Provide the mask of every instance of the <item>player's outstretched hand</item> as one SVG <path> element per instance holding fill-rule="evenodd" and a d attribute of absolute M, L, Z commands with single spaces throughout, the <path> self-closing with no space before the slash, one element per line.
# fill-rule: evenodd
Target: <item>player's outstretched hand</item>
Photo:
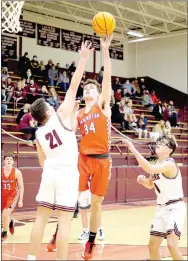
<path fill-rule="evenodd" d="M 110 46 L 113 36 L 114 35 L 110 35 L 109 37 L 108 35 L 106 39 L 102 39 L 102 37 L 100 40 L 101 46 L 103 50 L 108 50 Z"/>
<path fill-rule="evenodd" d="M 140 175 L 137 177 L 137 181 L 139 184 L 143 184 L 144 180 L 146 179 L 145 175 Z"/>
<path fill-rule="evenodd" d="M 130 140 L 125 138 L 125 139 L 122 140 L 122 143 L 128 147 L 130 151 L 133 147 L 134 149 L 134 146 Z"/>
<path fill-rule="evenodd" d="M 23 201 L 21 200 L 19 200 L 18 205 L 19 208 L 23 207 Z"/>
<path fill-rule="evenodd" d="M 90 47 L 92 47 L 92 42 L 90 42 L 86 40 L 84 44 L 82 41 L 81 50 L 79 50 L 79 52 L 81 59 L 85 60 L 86 61 L 89 59 L 90 55 L 94 50 L 95 49 Z"/>

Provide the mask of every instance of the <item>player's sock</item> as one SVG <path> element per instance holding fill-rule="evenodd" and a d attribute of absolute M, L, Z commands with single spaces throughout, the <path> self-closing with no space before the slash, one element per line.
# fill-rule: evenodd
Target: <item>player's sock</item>
<path fill-rule="evenodd" d="M 27 261 L 28 260 L 36 260 L 36 256 L 32 255 L 28 255 Z"/>
<path fill-rule="evenodd" d="M 90 232 L 89 235 L 89 242 L 91 242 L 91 243 L 95 241 L 96 235 L 98 233 Z"/>
<path fill-rule="evenodd" d="M 89 232 L 88 228 L 83 228 L 84 233 L 85 232 Z"/>

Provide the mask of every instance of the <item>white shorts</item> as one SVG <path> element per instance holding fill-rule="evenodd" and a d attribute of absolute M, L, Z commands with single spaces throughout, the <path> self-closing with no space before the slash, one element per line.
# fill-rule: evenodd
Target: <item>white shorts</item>
<path fill-rule="evenodd" d="M 40 185 L 39 191 L 36 197 L 36 200 L 40 206 L 48 207 L 48 208 L 60 210 L 73 212 L 75 208 L 76 202 L 77 204 L 78 195 L 79 173 L 77 167 L 69 166 L 61 166 L 63 167 L 52 168 L 48 168 L 44 169 L 42 175 L 42 179 Z"/>
<path fill-rule="evenodd" d="M 159 206 L 158 204 L 156 214 L 152 222 L 150 233 L 150 235 L 163 237 L 165 238 L 174 231 L 176 235 L 180 237 L 182 232 L 185 220 L 186 212 L 185 204 L 183 201 L 179 201 L 181 202 L 174 203 L 167 206 Z"/>
<path fill-rule="evenodd" d="M 81 192 L 79 197 L 78 200 L 78 204 L 79 208 L 84 209 L 89 209 L 91 205 L 91 194 L 90 190 L 86 190 L 86 191 Z"/>

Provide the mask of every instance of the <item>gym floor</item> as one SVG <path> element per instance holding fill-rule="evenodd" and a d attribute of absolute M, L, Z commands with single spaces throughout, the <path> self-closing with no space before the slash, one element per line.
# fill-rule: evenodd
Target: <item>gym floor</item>
<path fill-rule="evenodd" d="M 95 250 L 93 260 L 144 260 L 149 259 L 147 244 L 149 239 L 149 232 L 152 219 L 155 213 L 155 201 L 146 202 L 141 202 L 125 204 L 111 204 L 103 206 L 102 219 L 102 223 L 105 233 L 105 241 L 96 241 L 97 246 Z M 28 249 L 31 230 L 34 223 L 36 213 L 35 211 L 29 212 L 16 212 L 12 215 L 16 221 L 15 232 L 14 236 L 9 235 L 7 240 L 2 245 L 2 260 L 26 260 Z M 68 260 L 81 260 L 81 253 L 84 246 L 84 242 L 78 240 L 78 237 L 82 232 L 80 215 L 77 219 L 73 219 L 72 222 Z M 54 214 L 49 221 L 46 227 L 44 236 L 40 251 L 37 256 L 37 260 L 56 260 L 56 254 L 46 252 L 46 246 L 55 231 L 57 219 L 54 211 Z M 181 250 L 184 256 L 184 259 L 187 260 L 188 253 L 187 244 L 187 216 L 186 218 L 184 228 L 179 244 Z M 166 240 L 164 240 L 161 249 L 161 256 L 163 260 L 172 260 L 170 257 L 169 252 L 166 246 Z"/>

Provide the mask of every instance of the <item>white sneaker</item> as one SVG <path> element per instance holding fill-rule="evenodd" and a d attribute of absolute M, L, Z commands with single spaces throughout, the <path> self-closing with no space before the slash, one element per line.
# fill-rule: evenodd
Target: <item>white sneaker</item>
<path fill-rule="evenodd" d="M 85 240 L 89 239 L 89 232 L 87 231 L 83 231 L 83 232 L 78 238 L 78 240 Z"/>
<path fill-rule="evenodd" d="M 104 230 L 103 229 L 99 229 L 98 232 L 98 240 L 104 240 L 105 239 Z"/>

